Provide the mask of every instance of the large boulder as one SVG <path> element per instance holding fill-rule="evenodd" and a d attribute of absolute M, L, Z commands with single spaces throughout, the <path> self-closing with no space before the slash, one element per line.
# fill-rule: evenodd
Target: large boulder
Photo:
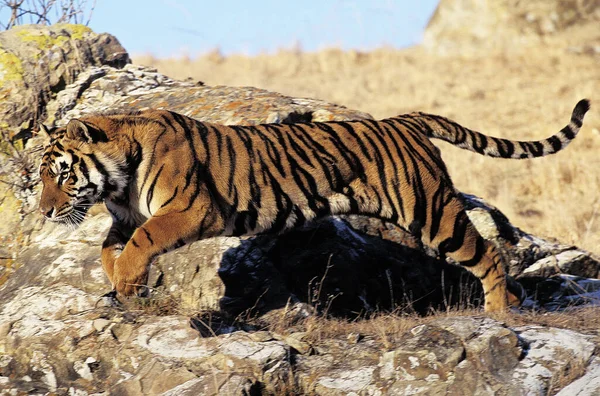
<path fill-rule="evenodd" d="M 379 220 L 355 216 L 330 218 L 278 237 L 220 238 L 199 241 L 159 257 L 152 268 L 149 299 L 118 300 L 104 295 L 111 288 L 100 267 L 99 250 L 111 221 L 103 206 L 93 208 L 79 230 L 73 231 L 45 222 L 34 212 L 39 195 L 39 139 L 21 133 L 25 145 L 9 144 L 7 152 L 0 154 L 0 175 L 11 183 L 0 183 L 0 392 L 25 393 L 87 394 L 101 392 L 113 394 L 315 394 L 456 393 L 466 390 L 479 394 L 543 393 L 556 390 L 555 378 L 574 379 L 572 367 L 592 378 L 598 375 L 592 357 L 596 339 L 574 331 L 530 326 L 510 327 L 489 318 L 471 317 L 434 320 L 399 331 L 390 338 L 355 333 L 347 337 L 320 335 L 319 330 L 303 324 L 318 313 L 339 318 L 354 318 L 392 310 L 424 314 L 432 311 L 478 306 L 482 299 L 479 283 L 463 269 L 440 259 L 406 232 Z M 155 107 L 169 108 L 204 121 L 238 124 L 359 119 L 370 115 L 318 100 L 293 98 L 255 88 L 211 87 L 198 82 L 175 80 L 147 68 L 123 64 L 128 57 L 121 52 L 117 62 L 90 63 L 62 85 L 39 85 L 34 94 L 50 100 L 42 105 L 46 124 L 60 125 L 85 113 Z M 512 226 L 502 213 L 474 196 L 463 195 L 470 217 L 483 235 L 496 243 L 508 263 L 509 273 L 524 285 L 528 293 L 526 308 L 557 310 L 598 300 L 598 258 L 580 249 L 540 239 Z M 33 63 L 39 52 L 19 53 L 21 64 Z M 83 29 L 82 38 L 71 34 L 69 40 L 86 40 L 95 34 L 77 26 L 70 29 Z M 88 50 L 92 54 L 102 53 L 105 41 L 99 40 Z M 18 104 L 29 99 L 10 97 Z M 38 34 L 40 28 L 31 26 L 31 34 Z M 52 47 L 47 54 L 63 49 Z"/>
<path fill-rule="evenodd" d="M 58 24 L 50 26 L 29 25 L 16 27 L 4 32 L 0 36 L 0 114 L 1 123 L 0 127 L 4 130 L 10 128 L 13 132 L 28 131 L 35 123 L 45 119 L 45 106 L 51 100 L 53 95 L 62 90 L 69 84 L 73 83 L 81 72 L 91 66 L 109 65 L 115 67 L 121 67 L 130 62 L 128 54 L 115 37 L 108 34 L 97 34 L 83 25 Z"/>

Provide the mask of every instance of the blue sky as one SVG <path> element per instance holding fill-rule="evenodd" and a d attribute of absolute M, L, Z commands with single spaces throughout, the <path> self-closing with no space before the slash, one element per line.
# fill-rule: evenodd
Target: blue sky
<path fill-rule="evenodd" d="M 261 52 L 273 52 L 281 48 L 289 48 L 298 43 L 303 50 L 310 51 L 333 46 L 349 49 L 367 50 L 386 45 L 399 48 L 415 44 L 421 40 L 423 30 L 434 10 L 438 0 L 302 0 L 298 1 L 272 0 L 243 1 L 239 0 L 98 0 L 89 26 L 97 32 L 108 32 L 116 36 L 131 54 L 151 53 L 158 56 L 164 56 L 188 54 L 192 56 L 218 48 L 225 54 L 238 53 L 255 54 Z M 0 10 L 0 17 L 5 13 Z"/>
<path fill-rule="evenodd" d="M 239 53 L 255 54 L 262 51 L 273 52 L 280 48 L 289 48 L 298 42 L 306 52 L 329 46 L 360 49 L 371 49 L 384 45 L 403 47 L 419 42 L 424 28 L 435 8 L 438 0 L 331 0 L 303 0 L 297 1 L 273 0 L 251 1 L 230 0 L 210 1 L 178 0 L 150 0 L 142 1 L 120 0 L 98 0 L 90 25 L 96 32 L 108 32 L 115 35 L 131 54 L 152 53 L 158 56 L 180 55 L 186 53 L 193 56 L 219 47 L 224 54 Z"/>

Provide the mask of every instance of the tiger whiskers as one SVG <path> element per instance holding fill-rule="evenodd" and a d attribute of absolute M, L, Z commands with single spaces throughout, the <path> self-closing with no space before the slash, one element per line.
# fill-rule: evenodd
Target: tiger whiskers
<path fill-rule="evenodd" d="M 65 214 L 59 218 L 55 219 L 50 219 L 50 221 L 57 222 L 61 223 L 72 231 L 74 231 L 78 229 L 80 225 L 84 220 L 87 213 L 89 209 L 93 204 L 85 202 L 77 204 L 73 206 L 70 212 Z"/>

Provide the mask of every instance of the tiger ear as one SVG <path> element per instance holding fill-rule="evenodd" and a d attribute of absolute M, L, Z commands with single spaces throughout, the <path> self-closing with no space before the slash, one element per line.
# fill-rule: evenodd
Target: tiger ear
<path fill-rule="evenodd" d="M 50 133 L 47 128 L 43 123 L 40 123 L 39 126 L 39 131 L 43 137 L 50 139 L 51 137 Z"/>
<path fill-rule="evenodd" d="M 82 141 L 88 143 L 95 143 L 101 141 L 107 141 L 107 138 L 104 132 L 80 120 L 76 119 L 71 119 L 68 123 L 66 127 L 66 136 L 70 139 Z"/>
<path fill-rule="evenodd" d="M 52 136 L 46 126 L 42 123 L 40 123 L 39 126 L 39 130 L 38 134 L 46 141 L 49 142 L 52 140 Z"/>

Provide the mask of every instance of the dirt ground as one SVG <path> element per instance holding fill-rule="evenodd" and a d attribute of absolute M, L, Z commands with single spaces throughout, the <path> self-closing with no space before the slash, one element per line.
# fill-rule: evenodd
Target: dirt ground
<path fill-rule="evenodd" d="M 419 46 L 401 50 L 385 48 L 368 52 L 344 51 L 332 49 L 309 53 L 293 50 L 283 50 L 271 55 L 245 56 L 239 55 L 224 57 L 216 51 L 196 58 L 156 59 L 149 55 L 134 57 L 134 63 L 152 66 L 171 77 L 199 79 L 209 85 L 253 86 L 297 97 L 318 98 L 368 112 L 378 119 L 416 110 L 435 113 L 449 117 L 470 128 L 492 135 L 514 139 L 540 139 L 555 133 L 568 123 L 572 109 L 580 98 L 592 99 L 592 109 L 586 117 L 580 135 L 566 150 L 550 157 L 524 161 L 492 159 L 458 149 L 442 142 L 438 143 L 457 189 L 480 196 L 501 209 L 514 224 L 537 235 L 577 245 L 600 255 L 600 156 L 600 96 L 600 53 L 546 42 L 545 46 L 477 56 L 439 56 Z"/>

